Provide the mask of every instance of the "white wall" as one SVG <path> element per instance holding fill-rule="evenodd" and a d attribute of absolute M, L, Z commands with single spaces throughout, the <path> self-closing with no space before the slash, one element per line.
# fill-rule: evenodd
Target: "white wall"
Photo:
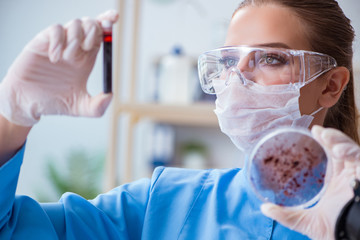
<path fill-rule="evenodd" d="M 360 10 L 360 1 L 356 0 L 340 0 L 339 3 L 346 15 L 351 21 L 351 22 L 356 34 L 354 44 L 354 62 L 357 69 L 360 70 L 360 14 L 359 16 Z"/>
<path fill-rule="evenodd" d="M 356 0 L 340 0 L 339 3 L 346 15 L 351 21 L 356 34 L 355 39 L 353 46 L 354 52 L 354 57 L 353 61 L 354 67 L 355 92 L 355 96 L 358 108 L 360 107 L 360 95 L 359 91 L 360 87 L 360 14 L 359 16 L 360 10 L 360 1 Z"/>
<path fill-rule="evenodd" d="M 229 0 L 225 1 L 213 0 L 178 0 L 171 4 L 158 4 L 153 0 L 144 0 L 140 45 L 141 49 L 138 69 L 140 82 L 144 83 L 148 77 L 150 70 L 146 62 L 151 61 L 159 55 L 167 53 L 174 44 L 182 43 L 187 53 L 196 56 L 206 50 L 221 46 L 226 29 L 225 25 L 229 20 L 234 9 L 240 0 Z M 35 197 L 38 189 L 47 189 L 48 187 L 44 172 L 44 161 L 47 156 L 53 156 L 59 159 L 64 158 L 70 149 L 81 147 L 91 152 L 106 151 L 110 110 L 102 119 L 94 119 L 59 117 L 45 117 L 40 124 L 33 128 L 28 140 L 26 153 L 19 182 L 18 193 L 25 194 Z M 47 0 L 1 0 L 0 5 L 0 79 L 4 76 L 8 68 L 24 46 L 35 34 L 49 25 L 56 23 L 64 23 L 73 18 L 85 16 L 95 17 L 99 13 L 116 6 L 116 0 L 78 0 L 74 1 L 64 0 L 51 1 Z M 237 153 L 234 147 L 230 145 L 230 141 L 216 130 L 212 130 L 205 133 L 209 145 L 214 145 L 224 144 L 223 151 L 216 153 L 216 158 L 230 159 L 229 164 L 236 164 Z M 347 15 L 352 19 L 356 32 L 360 34 L 360 2 L 356 0 L 341 0 L 340 3 Z M 89 82 L 89 91 L 94 94 L 102 90 L 102 76 L 100 60 L 96 65 Z M 358 35 L 355 44 L 355 61 L 360 69 L 360 41 Z M 180 139 L 190 138 L 197 133 L 195 128 L 184 132 Z M 146 98 L 146 84 L 141 84 L 139 98 Z M 199 129 L 199 133 L 204 134 L 205 129 Z"/>

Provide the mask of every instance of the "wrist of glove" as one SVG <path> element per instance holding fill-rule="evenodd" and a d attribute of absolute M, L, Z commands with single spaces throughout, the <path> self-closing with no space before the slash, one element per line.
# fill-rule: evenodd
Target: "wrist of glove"
<path fill-rule="evenodd" d="M 118 14 L 114 11 L 109 11 L 99 16 L 96 20 L 86 18 L 74 20 L 64 26 L 56 25 L 48 28 L 38 34 L 33 40 L 28 43 L 9 69 L 7 74 L 0 85 L 0 113 L 11 122 L 24 126 L 31 126 L 38 122 L 42 115 L 61 115 L 95 117 L 102 116 L 111 101 L 112 95 L 101 93 L 94 97 L 90 96 L 86 88 L 87 81 L 95 62 L 97 54 L 101 45 L 103 36 L 103 31 L 100 23 L 104 20 L 108 20 L 113 23 L 117 22 Z"/>
<path fill-rule="evenodd" d="M 359 146 L 343 133 L 334 129 L 327 129 L 317 126 L 313 126 L 312 133 L 314 137 L 325 149 L 329 154 L 332 165 L 332 175 L 324 194 L 316 205 L 307 209 L 299 209 L 295 210 L 268 203 L 263 204 L 261 207 L 263 214 L 277 221 L 287 227 L 306 235 L 312 239 L 319 240 L 326 240 L 335 238 L 334 234 L 336 221 L 339 215 L 341 210 L 354 194 L 350 185 L 355 178 L 360 179 L 360 150 Z"/>

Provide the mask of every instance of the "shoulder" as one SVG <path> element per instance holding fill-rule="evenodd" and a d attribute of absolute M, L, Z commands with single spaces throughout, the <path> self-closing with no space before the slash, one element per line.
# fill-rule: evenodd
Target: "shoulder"
<path fill-rule="evenodd" d="M 219 181 L 223 179 L 230 179 L 237 175 L 241 169 L 237 168 L 221 169 L 209 169 L 203 170 L 193 169 L 175 168 L 163 167 L 159 167 L 154 170 L 151 181 L 151 191 L 155 188 L 166 186 L 166 185 L 174 187 L 176 186 L 180 187 L 189 188 L 196 188 L 206 183 Z"/>

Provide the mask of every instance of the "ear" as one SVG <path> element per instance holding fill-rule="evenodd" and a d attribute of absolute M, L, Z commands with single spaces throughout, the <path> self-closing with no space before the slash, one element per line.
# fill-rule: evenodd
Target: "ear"
<path fill-rule="evenodd" d="M 319 99 L 319 104 L 325 108 L 329 108 L 335 105 L 338 101 L 343 91 L 349 82 L 350 74 L 349 70 L 345 67 L 337 67 L 329 72 L 325 76 L 325 82 L 324 89 Z"/>

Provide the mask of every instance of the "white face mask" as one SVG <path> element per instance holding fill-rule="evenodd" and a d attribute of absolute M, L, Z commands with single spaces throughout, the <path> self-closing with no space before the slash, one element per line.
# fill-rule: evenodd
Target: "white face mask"
<path fill-rule="evenodd" d="M 314 117 L 312 116 L 322 109 L 321 108 L 309 115 L 301 115 L 298 101 L 300 94 L 300 90 L 291 88 L 287 85 L 278 85 L 264 86 L 254 83 L 249 83 L 245 86 L 238 82 L 232 82 L 229 86 L 217 88 L 217 96 L 215 113 L 217 115 L 221 131 L 230 137 L 236 147 L 243 151 L 249 149 L 252 145 L 269 131 L 275 128 L 285 126 L 296 126 L 308 128 Z"/>

